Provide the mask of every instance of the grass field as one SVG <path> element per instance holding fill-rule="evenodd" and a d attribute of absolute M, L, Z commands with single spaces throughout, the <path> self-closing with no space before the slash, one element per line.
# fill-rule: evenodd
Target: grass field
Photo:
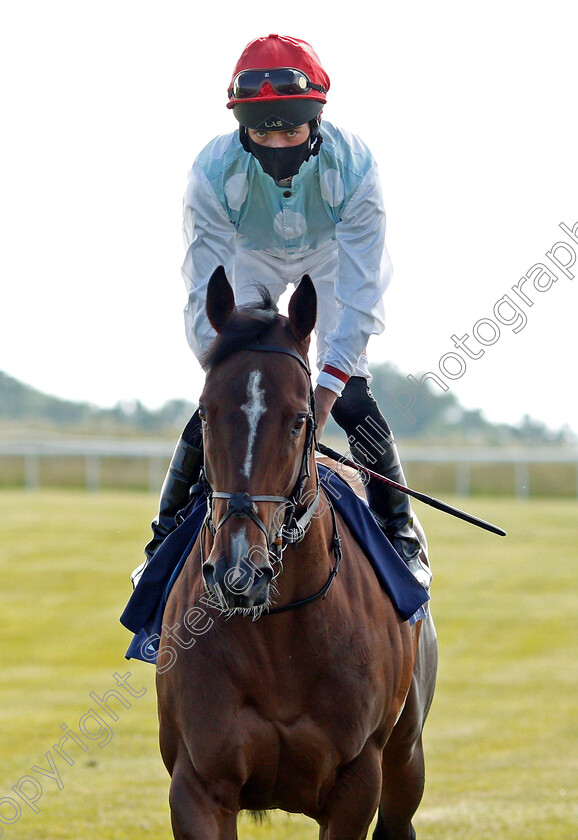
<path fill-rule="evenodd" d="M 148 494 L 0 491 L 1 669 L 0 837 L 18 840 L 159 840 L 171 837 L 167 803 L 168 778 L 158 754 L 153 666 L 123 658 L 130 636 L 117 621 L 130 591 L 128 574 L 139 561 L 156 500 Z M 419 840 L 573 840 L 578 837 L 578 737 L 577 506 L 576 501 L 523 501 L 475 499 L 456 503 L 506 528 L 510 536 L 502 539 L 419 505 L 415 508 L 427 530 L 434 569 L 433 606 L 440 642 L 441 658 L 437 694 L 426 732 L 427 791 L 415 821 Z M 316 825 L 304 818 L 276 814 L 261 826 L 244 819 L 239 832 L 240 840 L 274 840 L 317 837 Z M 113 688 L 126 699 L 108 703 L 119 719 L 113 722 L 97 704 Z M 70 735 L 82 733 L 83 751 Z"/>

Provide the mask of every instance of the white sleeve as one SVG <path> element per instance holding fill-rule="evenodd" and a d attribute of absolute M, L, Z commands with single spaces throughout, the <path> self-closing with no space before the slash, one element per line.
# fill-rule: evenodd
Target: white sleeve
<path fill-rule="evenodd" d="M 191 170 L 183 204 L 183 233 L 186 252 L 182 272 L 188 294 L 188 301 L 184 310 L 186 335 L 189 344 L 198 360 L 209 346 L 215 334 L 207 319 L 205 308 L 207 285 L 215 269 L 220 265 L 224 266 L 230 282 L 234 284 L 235 229 L 226 212 L 218 200 L 203 171 L 196 163 Z"/>
<path fill-rule="evenodd" d="M 341 220 L 336 226 L 336 237 L 338 248 L 338 263 L 335 290 L 338 312 L 337 325 L 327 337 L 328 350 L 323 363 L 342 372 L 348 377 L 352 375 L 371 335 L 381 333 L 384 328 L 384 309 L 382 299 L 391 279 L 392 266 L 385 244 L 385 214 L 377 169 L 375 164 L 369 171 L 350 201 Z M 344 384 L 323 370 L 318 379 L 319 383 L 339 394 Z"/>

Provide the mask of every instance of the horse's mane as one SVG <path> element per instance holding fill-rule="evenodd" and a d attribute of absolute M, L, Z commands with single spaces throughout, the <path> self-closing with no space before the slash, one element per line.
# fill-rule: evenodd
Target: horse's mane
<path fill-rule="evenodd" d="M 245 306 L 236 308 L 224 328 L 217 336 L 200 361 L 204 369 L 208 370 L 235 352 L 242 349 L 262 336 L 279 323 L 281 317 L 268 289 L 259 283 L 254 286 L 259 294 L 260 300 Z"/>

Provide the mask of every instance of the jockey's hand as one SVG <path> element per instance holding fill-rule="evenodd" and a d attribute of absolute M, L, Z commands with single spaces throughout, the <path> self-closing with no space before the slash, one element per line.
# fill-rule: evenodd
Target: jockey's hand
<path fill-rule="evenodd" d="M 337 396 L 333 391 L 318 385 L 315 389 L 314 393 L 315 403 L 315 410 L 317 426 L 317 431 L 316 436 L 318 440 L 321 438 L 325 425 Z"/>

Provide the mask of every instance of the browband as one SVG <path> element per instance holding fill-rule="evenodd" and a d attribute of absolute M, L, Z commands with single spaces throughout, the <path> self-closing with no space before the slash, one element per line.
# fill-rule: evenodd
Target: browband
<path fill-rule="evenodd" d="M 261 352 L 259 351 L 281 353 L 292 357 L 298 361 L 300 365 L 304 368 L 308 375 L 311 376 L 311 371 L 307 362 L 296 352 L 288 348 L 274 345 L 263 345 L 251 344 L 239 349 Z"/>

